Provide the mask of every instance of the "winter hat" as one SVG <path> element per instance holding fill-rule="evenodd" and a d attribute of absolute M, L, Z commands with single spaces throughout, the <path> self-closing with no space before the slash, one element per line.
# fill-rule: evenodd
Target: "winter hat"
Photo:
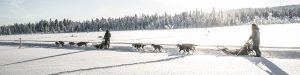
<path fill-rule="evenodd" d="M 258 26 L 256 24 L 252 24 L 252 29 L 254 29 L 259 30 Z"/>

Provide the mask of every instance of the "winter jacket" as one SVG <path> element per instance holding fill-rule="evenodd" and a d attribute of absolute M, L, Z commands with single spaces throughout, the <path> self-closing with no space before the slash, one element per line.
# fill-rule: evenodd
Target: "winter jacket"
<path fill-rule="evenodd" d="M 104 39 L 110 39 L 111 35 L 110 32 L 106 32 L 104 36 Z"/>
<path fill-rule="evenodd" d="M 260 33 L 258 29 L 254 29 L 253 31 L 252 29 L 252 34 L 249 39 L 252 39 L 253 45 L 259 46 L 260 44 Z"/>

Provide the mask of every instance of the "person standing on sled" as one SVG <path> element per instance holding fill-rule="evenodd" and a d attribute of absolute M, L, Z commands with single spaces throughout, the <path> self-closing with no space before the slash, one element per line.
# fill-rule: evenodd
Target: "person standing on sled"
<path fill-rule="evenodd" d="M 253 43 L 252 48 L 255 52 L 256 53 L 256 57 L 260 57 L 261 56 L 261 52 L 259 48 L 260 42 L 260 34 L 258 26 L 256 24 L 252 24 L 252 28 L 250 29 L 252 29 L 252 33 L 250 37 L 249 36 L 249 41 L 250 39 Z"/>
<path fill-rule="evenodd" d="M 111 34 L 109 30 L 106 30 L 106 32 L 104 36 L 104 42 L 105 46 L 104 44 L 105 47 L 103 48 L 107 48 L 106 49 L 110 47 L 110 40 Z"/>

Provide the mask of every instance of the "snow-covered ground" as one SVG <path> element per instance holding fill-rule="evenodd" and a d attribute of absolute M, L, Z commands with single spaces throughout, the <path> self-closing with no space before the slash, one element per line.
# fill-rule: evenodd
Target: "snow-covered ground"
<path fill-rule="evenodd" d="M 19 49 L 13 46 L 0 46 L 2 48 L 0 54 L 0 62 L 1 66 L 0 71 L 0 75 L 44 75 L 49 74 L 58 75 L 62 74 L 89 75 L 124 75 L 122 74 L 131 75 L 196 75 L 205 75 L 209 74 L 218 75 L 265 75 L 269 74 L 274 75 L 284 75 L 288 74 L 295 75 L 299 75 L 300 65 L 300 60 L 292 59 L 261 58 L 251 57 L 224 56 L 206 55 L 178 55 L 170 56 L 165 53 L 148 53 L 128 52 L 124 52 L 105 50 L 75 50 L 71 49 L 41 48 L 27 48 Z"/>
<path fill-rule="evenodd" d="M 230 75 L 237 75 L 246 74 L 251 75 L 256 74 L 287 75 L 285 74 L 300 75 L 300 59 L 300 42 L 298 33 L 300 33 L 300 24 L 275 24 L 273 25 L 259 25 L 261 34 L 261 42 L 262 58 L 252 57 L 225 56 L 222 52 L 217 50 L 216 46 L 219 45 L 228 47 L 231 49 L 236 49 L 243 45 L 250 35 L 251 34 L 250 25 L 235 26 L 229 27 L 200 28 L 186 29 L 162 30 L 148 30 L 126 31 L 112 31 L 111 48 L 107 50 L 97 50 L 91 46 L 89 42 L 89 47 L 83 47 L 79 48 L 66 46 L 67 47 L 59 48 L 54 45 L 54 41 L 72 41 L 77 42 L 82 41 L 91 42 L 93 43 L 102 41 L 98 36 L 103 36 L 105 32 L 92 32 L 48 34 L 36 34 L 10 35 L 0 36 L 0 75 L 30 75 L 61 74 L 100 75 L 114 75 L 118 74 L 139 75 L 149 74 L 153 75 L 164 75 L 168 74 L 177 75 L 201 75 L 205 74 Z M 155 53 L 149 45 L 145 47 L 146 52 L 142 53 L 135 50 L 131 47 L 130 43 L 143 43 L 152 44 L 150 43 L 161 44 L 165 48 L 163 53 Z M 176 48 L 175 44 L 179 44 L 182 43 L 193 43 L 199 45 L 196 52 L 192 55 L 180 54 Z M 23 47 L 24 48 L 18 49 L 18 39 L 22 37 Z"/>

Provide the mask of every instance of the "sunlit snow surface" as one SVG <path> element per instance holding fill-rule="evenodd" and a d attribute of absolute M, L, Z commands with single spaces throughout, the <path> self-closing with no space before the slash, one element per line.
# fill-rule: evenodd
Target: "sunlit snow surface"
<path fill-rule="evenodd" d="M 202 45 L 227 45 L 242 46 L 247 40 L 251 33 L 251 25 L 244 25 L 240 26 L 223 27 L 205 28 L 199 28 L 185 29 L 163 30 L 146 30 L 124 31 L 111 31 L 112 36 L 111 40 L 112 42 L 131 43 L 147 43 L 168 44 L 191 43 Z M 300 24 L 276 24 L 272 25 L 259 25 L 261 36 L 261 46 L 282 47 L 300 47 L 300 34 L 299 36 L 300 30 Z M 105 32 L 88 32 L 90 33 L 83 32 L 78 33 L 70 33 L 48 34 L 34 34 L 16 35 L 0 36 L 0 40 L 18 40 L 21 36 L 23 40 L 49 41 L 59 41 L 57 40 L 66 41 L 96 41 L 100 42 L 101 39 L 98 38 L 98 36 L 103 36 Z M 74 37 L 70 37 L 73 35 Z"/>
<path fill-rule="evenodd" d="M 250 25 L 235 26 L 227 27 L 201 28 L 185 29 L 163 30 L 146 30 L 124 31 L 112 31 L 111 46 L 113 47 L 108 50 L 97 50 L 91 46 L 91 42 L 87 48 L 82 47 L 80 48 L 65 46 L 67 47 L 59 48 L 54 45 L 54 41 L 72 41 L 76 42 L 83 41 L 94 42 L 99 42 L 102 40 L 97 36 L 103 36 L 105 32 L 92 32 L 47 34 L 36 34 L 10 35 L 0 36 L 0 75 L 43 75 L 52 74 L 91 75 L 171 75 L 205 75 L 209 74 L 218 75 L 269 75 L 284 75 L 288 74 L 295 75 L 299 75 L 300 66 L 299 53 L 300 42 L 298 33 L 300 33 L 300 24 L 275 24 L 273 25 L 259 25 L 261 36 L 261 47 L 264 57 L 260 58 L 241 56 L 224 56 L 221 52 L 216 50 L 217 45 L 230 47 L 241 46 L 245 43 L 251 34 Z M 149 43 L 162 44 L 165 48 L 165 53 L 155 53 L 149 45 L 145 47 L 146 52 L 138 52 L 131 47 L 130 43 Z M 193 43 L 198 45 L 196 54 L 189 55 L 178 53 L 178 50 L 175 45 L 181 43 Z M 24 48 L 18 49 L 18 40 L 21 36 L 24 44 Z M 212 47 L 212 49 L 206 49 L 206 47 Z"/>
<path fill-rule="evenodd" d="M 19 49 L 13 46 L 0 46 L 0 57 L 1 61 L 0 74 L 3 75 L 45 75 L 49 74 L 58 75 L 100 75 L 155 75 L 219 75 L 265 75 L 271 74 L 272 75 L 276 74 L 281 75 L 291 74 L 292 75 L 299 75 L 300 64 L 300 60 L 296 59 L 287 59 L 265 58 L 248 57 L 226 56 L 204 55 L 180 55 L 170 56 L 164 53 L 147 53 L 129 52 L 125 52 L 105 50 L 82 50 L 70 49 L 48 48 L 29 48 L 25 47 L 21 49 Z"/>

